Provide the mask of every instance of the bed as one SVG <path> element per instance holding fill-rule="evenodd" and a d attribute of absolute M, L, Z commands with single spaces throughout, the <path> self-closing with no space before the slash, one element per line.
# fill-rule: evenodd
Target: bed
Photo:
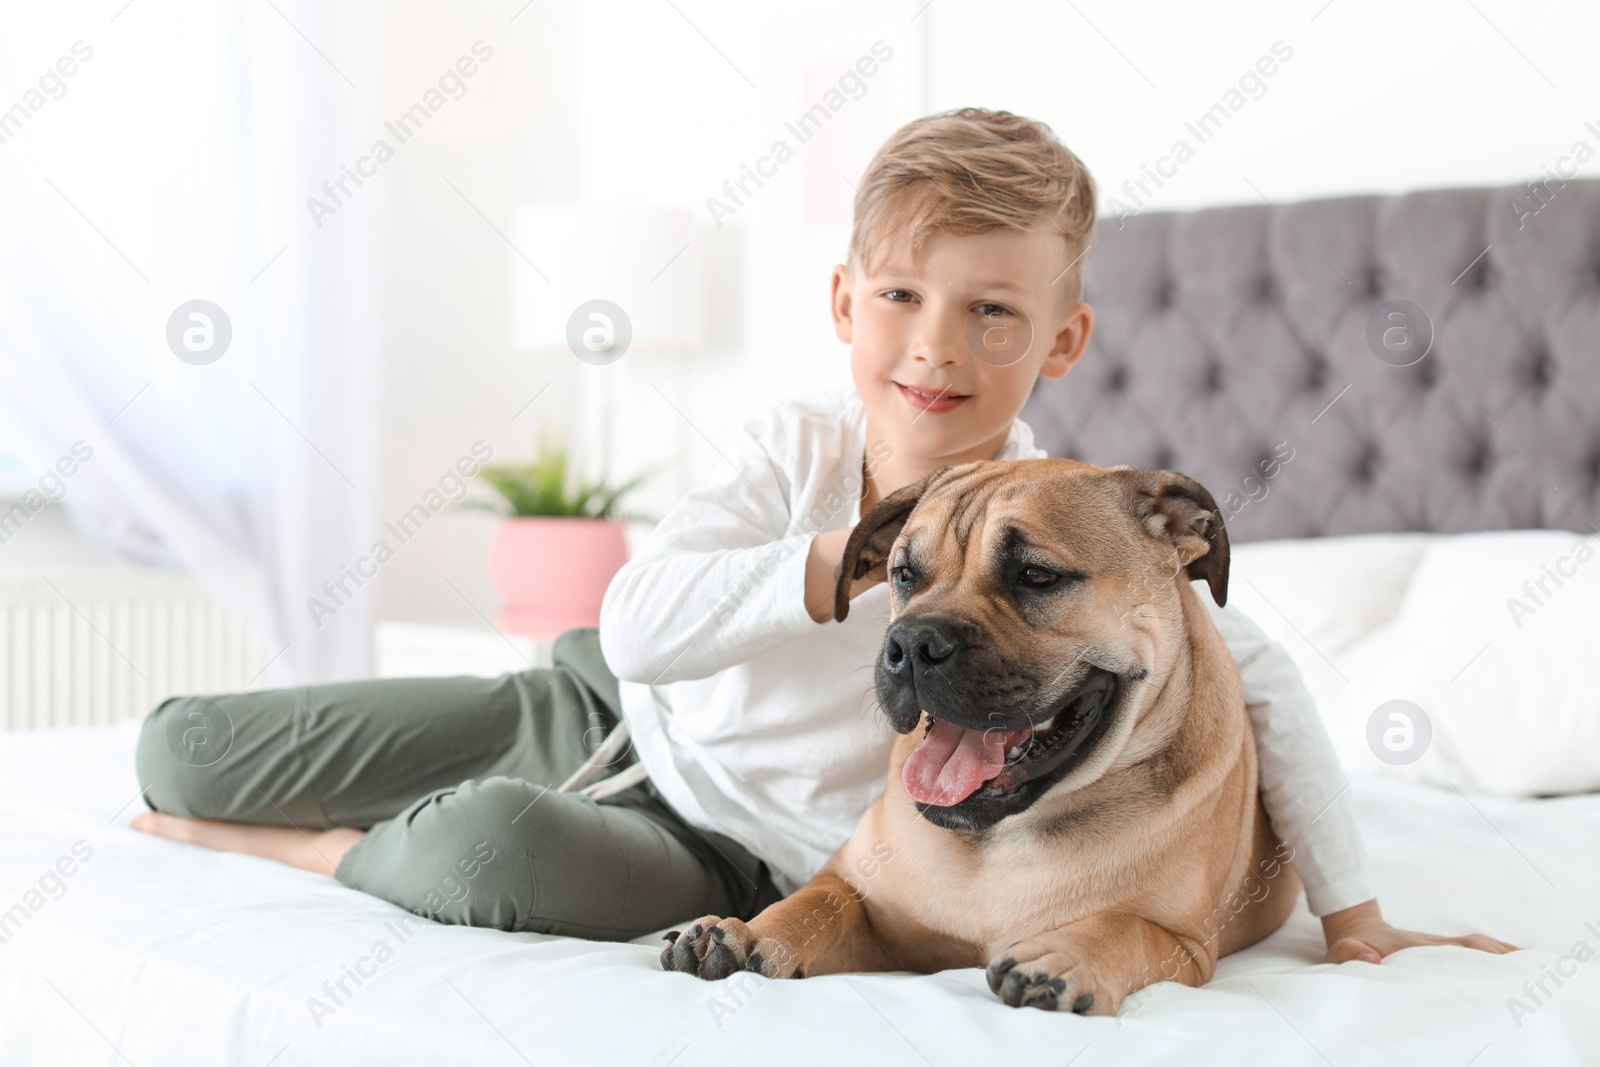
<path fill-rule="evenodd" d="M 1441 933 L 1483 930 L 1528 948 L 1502 957 L 1449 948 L 1410 949 L 1380 964 L 1322 965 L 1322 931 L 1302 905 L 1276 935 L 1220 963 L 1215 981 L 1200 991 L 1164 983 L 1136 995 L 1110 1020 L 1010 1009 L 996 1002 L 977 969 L 930 974 L 833 975 L 780 983 L 745 974 L 717 984 L 659 970 L 657 936 L 618 945 L 416 923 L 402 910 L 314 875 L 250 857 L 195 849 L 137 834 L 126 823 L 139 808 L 132 756 L 138 723 L 0 735 L 0 1061 L 8 1065 L 590 1064 L 857 1063 L 888 1064 L 1308 1063 L 1557 1064 L 1600 1061 L 1600 794 L 1577 788 L 1538 798 L 1536 784 L 1494 778 L 1495 760 L 1451 731 L 1520 661 L 1491 643 L 1432 700 L 1438 753 L 1400 768 L 1366 756 L 1356 665 L 1423 673 L 1409 651 L 1398 667 L 1377 655 L 1418 639 L 1395 626 L 1439 630 L 1418 592 L 1436 550 L 1448 579 L 1462 535 L 1515 530 L 1600 531 L 1600 182 L 1571 184 L 1524 230 L 1505 206 L 1521 189 L 1443 191 L 1106 220 L 1096 238 L 1087 281 L 1099 325 L 1084 365 L 1061 383 L 1041 383 L 1024 414 L 1050 451 L 1102 463 L 1179 467 L 1214 489 L 1238 547 L 1235 596 L 1304 666 L 1346 762 L 1379 896 L 1391 922 Z M 1429 308 L 1432 347 L 1418 360 L 1376 355 L 1365 338 L 1375 308 L 1397 298 Z M 1592 666 L 1566 651 L 1534 666 L 1582 709 Z M 1568 634 L 1592 603 L 1573 590 L 1538 608 L 1546 633 Z M 1544 701 L 1527 695 L 1499 717 L 1540 729 Z M 1549 758 L 1583 760 L 1582 746 L 1555 737 Z M 1544 547 L 1504 563 L 1516 576 Z M 1288 440 L 1291 459 L 1261 467 Z M 1581 578 L 1600 585 L 1600 562 Z"/>
<path fill-rule="evenodd" d="M 1581 940 L 1600 948 L 1600 796 L 1503 802 L 1402 782 L 1358 781 L 1355 794 L 1379 895 L 1392 921 L 1435 931 L 1488 930 L 1531 950 L 1500 958 L 1448 948 L 1408 950 L 1379 965 L 1321 965 L 1321 929 L 1303 906 L 1267 941 L 1221 961 L 1216 980 L 1200 991 L 1165 983 L 1135 997 L 1114 1020 L 1010 1009 L 995 1000 L 977 969 L 941 973 L 833 976 L 783 983 L 742 975 L 721 986 L 658 969 L 659 939 L 615 945 L 438 925 L 406 927 L 406 912 L 323 878 L 252 857 L 206 852 L 144 837 L 125 827 L 137 785 L 131 772 L 135 724 L 0 736 L 0 812 L 7 826 L 0 878 L 8 907 L 81 841 L 91 853 L 0 946 L 0 1058 L 7 1065 L 197 1065 L 593 1064 L 854 1063 L 959 1065 L 1004 1059 L 1039 1064 L 1240 1063 L 1554 1064 L 1592 1062 L 1600 1043 L 1600 964 L 1584 966 L 1528 1017 L 1514 1018 L 1506 1005 Z M 337 1002 L 323 987 L 348 969 L 372 972 Z"/>

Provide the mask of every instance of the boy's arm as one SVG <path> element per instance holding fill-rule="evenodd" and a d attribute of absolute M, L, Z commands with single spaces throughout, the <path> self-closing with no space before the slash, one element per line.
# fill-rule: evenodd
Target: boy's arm
<path fill-rule="evenodd" d="M 1238 664 L 1245 701 L 1256 734 L 1262 800 L 1276 835 L 1293 849 L 1292 859 L 1306 889 L 1308 906 L 1321 919 L 1328 948 L 1325 962 L 1338 963 L 1358 960 L 1373 963 L 1402 948 L 1430 945 L 1456 945 L 1493 953 L 1516 951 L 1514 945 L 1480 934 L 1440 936 L 1392 927 L 1383 917 L 1368 883 L 1364 853 L 1349 805 L 1349 787 L 1300 673 L 1286 652 L 1237 609 L 1218 608 L 1207 594 L 1200 592 Z"/>
<path fill-rule="evenodd" d="M 600 642 L 607 665 L 619 679 L 650 684 L 664 684 L 709 676 L 777 646 L 794 634 L 817 625 L 805 602 L 808 560 L 815 533 L 791 521 L 791 473 L 773 454 L 788 450 L 754 422 L 741 433 L 731 459 L 737 470 L 719 481 L 690 492 L 659 522 L 646 547 L 620 570 L 607 588 L 600 614 Z M 848 517 L 851 502 L 846 500 L 839 510 Z"/>
<path fill-rule="evenodd" d="M 815 622 L 824 623 L 833 619 L 838 572 L 849 536 L 854 532 L 852 526 L 814 536 L 809 546 L 805 576 L 805 607 Z M 852 599 L 881 580 L 875 573 L 870 572 L 852 583 L 850 595 Z"/>
<path fill-rule="evenodd" d="M 1319 917 L 1373 900 L 1361 841 L 1350 807 L 1349 785 L 1297 667 L 1282 647 L 1237 609 L 1218 607 L 1207 593 L 1200 592 L 1238 665 L 1245 703 L 1256 735 L 1261 796 L 1275 834 L 1293 850 L 1293 862 L 1305 886 L 1308 906 Z"/>

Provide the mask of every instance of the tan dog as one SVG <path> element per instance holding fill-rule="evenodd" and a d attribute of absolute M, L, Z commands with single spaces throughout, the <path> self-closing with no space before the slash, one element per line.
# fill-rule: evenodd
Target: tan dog
<path fill-rule="evenodd" d="M 848 841 L 802 889 L 749 921 L 705 915 L 663 949 L 662 967 L 716 979 L 745 969 L 774 977 L 986 966 L 989 985 L 1009 1004 L 1112 1015 L 1128 994 L 1162 979 L 1198 986 L 1211 979 L 1217 958 L 1253 943 L 1282 925 L 1297 898 L 1298 880 L 1259 803 L 1255 746 L 1233 658 L 1189 581 L 1204 578 L 1218 604 L 1225 603 L 1230 549 L 1217 507 L 1205 489 L 1184 475 L 1047 460 L 972 463 L 938 471 L 888 497 L 861 519 L 844 553 L 834 614 L 846 617 L 851 580 L 876 571 L 892 585 L 893 616 L 876 674 L 878 702 L 900 737 L 892 751 L 887 785 Z"/>

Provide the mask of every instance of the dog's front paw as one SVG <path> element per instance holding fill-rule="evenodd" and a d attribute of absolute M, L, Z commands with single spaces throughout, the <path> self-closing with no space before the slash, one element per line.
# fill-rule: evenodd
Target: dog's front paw
<path fill-rule="evenodd" d="M 986 977 L 990 988 L 1007 1005 L 1015 1007 L 1035 1007 L 1053 1011 L 1060 1010 L 1089 1015 L 1115 1015 L 1122 997 L 1095 974 L 1095 968 L 1080 962 L 1078 953 L 1058 951 L 1039 941 L 1023 941 L 1015 944 L 997 956 L 986 968 Z"/>
<path fill-rule="evenodd" d="M 805 977 L 798 954 L 778 939 L 758 937 L 742 920 L 705 915 L 683 931 L 673 931 L 666 935 L 670 943 L 662 950 L 660 959 L 664 970 L 687 972 L 708 980 L 722 979 L 740 971 L 750 971 L 774 978 L 801 978 Z"/>

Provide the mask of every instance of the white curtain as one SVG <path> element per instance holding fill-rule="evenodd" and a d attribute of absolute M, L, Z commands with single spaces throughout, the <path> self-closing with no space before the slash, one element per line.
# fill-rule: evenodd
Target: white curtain
<path fill-rule="evenodd" d="M 358 677 L 369 672 L 371 591 L 353 584 L 344 568 L 372 544 L 378 472 L 376 436 L 381 390 L 377 298 L 382 182 L 358 188 L 318 227 L 305 204 L 370 144 L 381 126 L 383 18 L 375 1 L 324 5 L 302 1 L 104 5 L 91 18 L 80 5 L 27 5 L 6 1 L 0 37 L 0 442 L 40 473 L 79 450 L 61 500 L 82 532 L 141 563 L 182 567 L 240 612 L 258 634 L 266 669 L 255 684 L 265 686 Z M 223 308 L 232 340 L 219 359 L 202 365 L 180 359 L 167 344 L 168 322 L 179 305 L 198 298 Z M 333 616 L 313 617 L 310 597 L 338 605 Z M 344 587 L 333 601 L 323 586 Z"/>

